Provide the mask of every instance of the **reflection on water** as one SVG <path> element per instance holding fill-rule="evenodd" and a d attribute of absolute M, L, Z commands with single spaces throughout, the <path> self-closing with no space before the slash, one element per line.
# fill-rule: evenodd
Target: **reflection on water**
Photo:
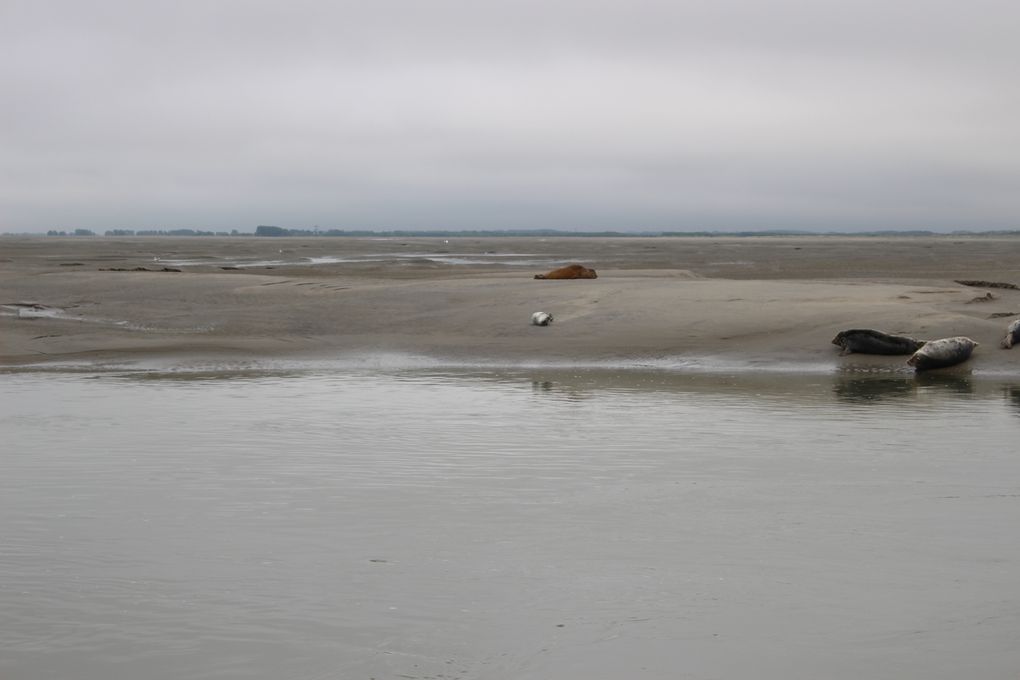
<path fill-rule="evenodd" d="M 855 403 L 907 398 L 915 396 L 917 388 L 916 382 L 909 378 L 866 378 L 856 377 L 837 379 L 834 385 L 834 393 L 839 400 Z"/>
<path fill-rule="evenodd" d="M 1004 387 L 1004 393 L 1007 400 L 1020 415 L 1020 387 L 1009 385 L 1011 386 Z"/>
<path fill-rule="evenodd" d="M 976 391 L 971 377 L 964 375 L 937 374 L 929 372 L 908 375 L 882 376 L 838 375 L 834 381 L 834 393 L 839 400 L 854 403 L 916 398 L 919 392 L 928 392 L 944 394 L 971 395 Z"/>
<path fill-rule="evenodd" d="M 1017 524 L 1020 520 L 1020 457 L 1011 454 L 1020 410 L 1020 385 L 946 374 L 801 375 L 564 369 L 297 370 L 237 366 L 193 371 L 9 372 L 0 375 L 0 427 L 5 443 L 0 459 L 0 677 L 149 678 L 622 678 L 729 677 L 790 678 L 821 667 L 826 677 L 957 678 L 964 674 L 1007 678 L 1020 664 Z"/>
<path fill-rule="evenodd" d="M 102 374 L 95 374 L 88 376 L 92 379 L 103 380 L 121 380 L 135 382 L 180 382 L 185 383 L 210 381 L 235 383 L 244 382 L 258 382 L 268 380 L 282 380 L 299 379 L 306 376 L 306 372 L 295 369 L 248 368 L 225 371 L 221 369 L 164 371 L 160 370 L 134 371 L 113 371 Z"/>
<path fill-rule="evenodd" d="M 974 383 L 970 376 L 963 374 L 928 372 L 922 372 L 913 377 L 919 387 L 955 393 L 961 395 L 969 395 L 974 393 L 975 389 Z"/>

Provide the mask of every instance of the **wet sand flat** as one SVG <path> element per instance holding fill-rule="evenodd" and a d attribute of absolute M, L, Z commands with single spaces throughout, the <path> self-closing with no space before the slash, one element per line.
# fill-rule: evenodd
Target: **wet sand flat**
<path fill-rule="evenodd" d="M 841 329 L 865 327 L 927 339 L 966 334 L 982 344 L 967 366 L 978 370 L 1009 371 L 1018 359 L 998 346 L 1009 322 L 1020 315 L 1020 289 L 958 284 L 962 280 L 1020 284 L 1020 237 L 954 236 L 927 237 L 448 238 L 195 238 L 7 237 L 0 240 L 0 364 L 12 365 L 53 361 L 127 360 L 150 356 L 331 357 L 360 352 L 403 352 L 457 360 L 514 363 L 526 361 L 648 361 L 680 357 L 711 357 L 752 362 L 903 364 L 904 357 L 839 357 L 831 338 Z M 597 280 L 541 281 L 532 276 L 573 261 L 598 270 Z M 545 329 L 529 325 L 535 311 L 552 313 L 556 321 Z"/>

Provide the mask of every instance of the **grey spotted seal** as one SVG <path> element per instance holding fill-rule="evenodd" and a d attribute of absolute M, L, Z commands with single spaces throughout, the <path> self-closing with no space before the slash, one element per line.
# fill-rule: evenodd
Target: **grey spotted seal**
<path fill-rule="evenodd" d="M 914 367 L 918 371 L 948 367 L 961 363 L 969 359 L 973 351 L 979 344 L 970 338 L 962 336 L 944 338 L 927 342 L 908 359 L 907 364 Z"/>
<path fill-rule="evenodd" d="M 889 355 L 902 355 L 911 354 L 924 346 L 925 342 L 910 337 L 894 335 L 871 329 L 852 329 L 839 332 L 831 342 L 842 348 L 841 355 L 853 353 Z"/>
<path fill-rule="evenodd" d="M 532 325 L 541 326 L 547 326 L 553 322 L 553 318 L 552 314 L 544 312 L 534 312 L 531 317 L 531 321 Z"/>
<path fill-rule="evenodd" d="M 1011 349 L 1014 344 L 1020 341 L 1020 319 L 1014 321 L 1008 326 L 1005 337 L 1000 344 L 1003 349 Z"/>

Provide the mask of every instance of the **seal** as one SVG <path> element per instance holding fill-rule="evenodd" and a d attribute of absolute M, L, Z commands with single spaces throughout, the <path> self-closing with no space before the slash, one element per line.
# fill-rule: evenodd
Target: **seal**
<path fill-rule="evenodd" d="M 1014 344 L 1020 341 L 1020 319 L 1014 321 L 1008 326 L 1005 337 L 1001 343 L 1001 347 L 1004 349 L 1011 349 Z"/>
<path fill-rule="evenodd" d="M 841 355 L 854 353 L 888 355 L 901 355 L 912 354 L 925 345 L 925 341 L 920 341 L 910 337 L 894 335 L 871 329 L 851 329 L 839 332 L 833 339 L 832 344 L 842 347 Z"/>
<path fill-rule="evenodd" d="M 908 359 L 907 364 L 914 367 L 918 371 L 948 367 L 964 362 L 970 357 L 973 351 L 979 344 L 968 337 L 958 336 L 929 341 Z"/>
<path fill-rule="evenodd" d="M 538 274 L 533 277 L 536 279 L 557 279 L 597 279 L 597 272 L 593 269 L 585 267 L 579 264 L 571 264 L 553 270 L 545 274 Z"/>
<path fill-rule="evenodd" d="M 532 325 L 541 326 L 547 326 L 553 322 L 553 315 L 545 312 L 534 312 L 531 317 L 531 321 Z"/>

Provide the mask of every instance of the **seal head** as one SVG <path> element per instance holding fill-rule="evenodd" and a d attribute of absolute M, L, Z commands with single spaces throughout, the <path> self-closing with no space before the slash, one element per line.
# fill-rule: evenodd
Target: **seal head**
<path fill-rule="evenodd" d="M 1020 341 L 1020 319 L 1019 319 L 1012 322 L 1008 327 L 1005 337 L 1001 343 L 1001 347 L 1004 349 L 1011 349 L 1014 344 Z"/>

